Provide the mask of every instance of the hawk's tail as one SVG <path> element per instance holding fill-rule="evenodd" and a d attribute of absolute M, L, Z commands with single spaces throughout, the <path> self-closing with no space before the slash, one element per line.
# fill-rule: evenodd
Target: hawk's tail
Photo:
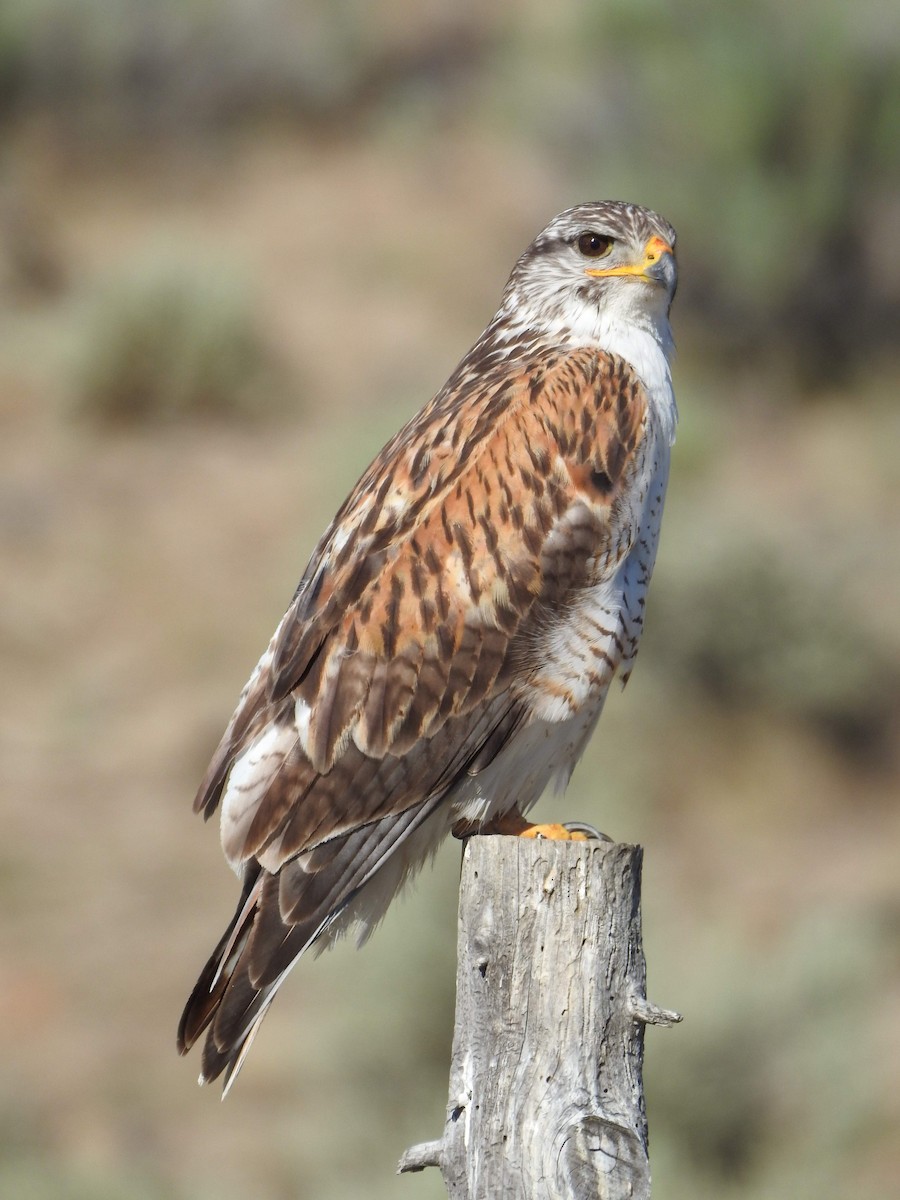
<path fill-rule="evenodd" d="M 241 897 L 231 923 L 204 968 L 181 1016 L 177 1044 L 182 1055 L 207 1031 L 202 1053 L 200 1083 L 207 1083 L 224 1074 L 223 1095 L 228 1092 L 277 991 L 299 957 L 320 938 L 328 943 L 355 921 L 361 926 L 361 940 L 368 936 L 409 874 L 423 864 L 445 831 L 444 822 L 427 822 L 441 797 L 433 797 L 422 804 L 337 837 L 286 862 L 276 874 L 266 872 L 254 858 L 246 864 Z"/>

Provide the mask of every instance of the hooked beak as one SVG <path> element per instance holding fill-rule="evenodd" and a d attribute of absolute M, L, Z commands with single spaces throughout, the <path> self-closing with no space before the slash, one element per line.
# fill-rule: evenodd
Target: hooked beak
<path fill-rule="evenodd" d="M 663 256 L 667 254 L 674 258 L 674 249 L 660 236 L 652 236 L 645 245 L 642 259 L 638 262 L 607 268 L 589 268 L 584 272 L 592 277 L 631 276 L 647 279 L 656 283 L 663 283 L 664 277 L 659 268 Z"/>

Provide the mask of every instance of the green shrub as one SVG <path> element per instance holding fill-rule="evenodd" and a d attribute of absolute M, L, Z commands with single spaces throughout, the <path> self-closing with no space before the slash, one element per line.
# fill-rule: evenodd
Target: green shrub
<path fill-rule="evenodd" d="M 229 418 L 271 407 L 278 388 L 278 374 L 271 354 L 255 326 L 242 288 L 233 281 L 192 267 L 165 265 L 127 275 L 107 287 L 95 302 L 84 337 L 77 380 L 77 411 L 101 423 L 155 423 L 198 417 Z"/>
<path fill-rule="evenodd" d="M 726 545 L 711 531 L 693 543 L 690 573 L 668 575 L 662 569 L 654 595 L 654 618 L 647 636 L 657 662 L 673 681 L 690 687 L 720 709 L 766 711 L 777 720 L 794 719 L 810 725 L 836 749 L 861 762 L 878 765 L 892 759 L 897 717 L 898 669 L 893 648 L 857 614 L 848 564 L 822 564 L 816 555 L 731 535 Z"/>

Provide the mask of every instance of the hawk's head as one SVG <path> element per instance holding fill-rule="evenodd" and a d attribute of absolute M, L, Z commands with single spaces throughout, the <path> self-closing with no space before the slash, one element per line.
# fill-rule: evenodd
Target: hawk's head
<path fill-rule="evenodd" d="M 668 314 L 676 288 L 675 231 L 669 223 L 652 211 L 633 204 L 609 201 L 578 205 L 560 214 L 541 232 L 516 263 L 504 294 L 504 308 L 516 322 L 547 331 L 587 334 L 609 320 L 635 324 L 657 334 L 662 341 L 668 338 Z"/>

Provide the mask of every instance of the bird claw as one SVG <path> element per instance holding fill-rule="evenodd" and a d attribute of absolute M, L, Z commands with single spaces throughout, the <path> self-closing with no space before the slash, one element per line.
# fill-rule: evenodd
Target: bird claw
<path fill-rule="evenodd" d="M 584 822 L 565 822 L 563 827 L 571 833 L 575 834 L 579 833 L 584 835 L 585 840 L 595 840 L 612 843 L 613 839 L 608 835 L 601 831 L 591 824 Z"/>
<path fill-rule="evenodd" d="M 496 816 L 486 823 L 480 826 L 475 822 L 459 821 L 453 827 L 453 835 L 462 840 L 474 835 L 503 835 L 527 838 L 566 841 L 581 841 L 596 840 L 609 842 L 613 839 L 586 822 L 549 823 L 533 824 L 525 820 L 517 810 L 513 809 Z"/>
<path fill-rule="evenodd" d="M 588 823 L 582 822 L 568 822 L 561 824 L 541 824 L 533 825 L 519 833 L 520 837 L 567 841 L 586 841 L 597 840 L 611 842 L 612 839 Z"/>
<path fill-rule="evenodd" d="M 587 841 L 587 835 L 579 829 L 572 830 L 567 825 L 554 823 L 534 824 L 521 831 L 518 836 L 525 838 L 560 841 Z"/>

